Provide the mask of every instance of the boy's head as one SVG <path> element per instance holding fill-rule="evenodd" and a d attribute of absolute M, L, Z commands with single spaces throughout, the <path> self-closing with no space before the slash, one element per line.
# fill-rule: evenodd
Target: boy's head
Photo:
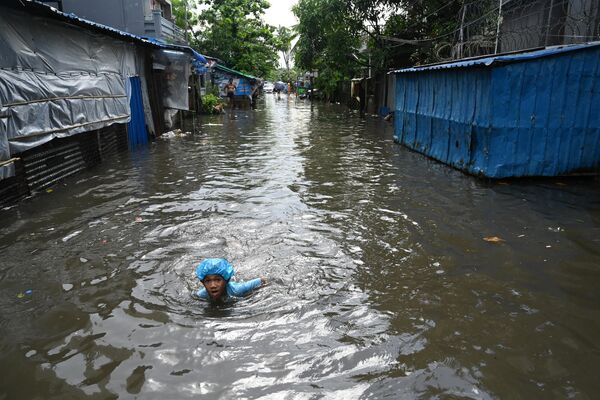
<path fill-rule="evenodd" d="M 234 83 L 233 82 L 233 78 L 230 78 L 229 81 L 230 84 Z"/>
<path fill-rule="evenodd" d="M 218 300 L 222 298 L 226 291 L 226 285 L 234 274 L 233 266 L 226 260 L 222 258 L 210 258 L 203 261 L 196 267 L 196 275 L 202 283 L 210 297 L 214 300 Z"/>

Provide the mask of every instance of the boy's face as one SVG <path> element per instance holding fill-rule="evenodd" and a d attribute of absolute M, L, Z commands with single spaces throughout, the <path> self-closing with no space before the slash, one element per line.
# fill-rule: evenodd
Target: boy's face
<path fill-rule="evenodd" d="M 226 281 L 219 275 L 207 275 L 202 282 L 203 285 L 207 291 L 209 295 L 213 300 L 217 300 L 221 299 L 225 292 L 226 286 Z"/>

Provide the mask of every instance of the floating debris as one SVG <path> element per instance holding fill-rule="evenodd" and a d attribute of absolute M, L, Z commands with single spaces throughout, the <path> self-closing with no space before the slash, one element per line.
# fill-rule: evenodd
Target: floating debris
<path fill-rule="evenodd" d="M 495 236 L 491 236 L 487 237 L 484 237 L 483 240 L 487 242 L 494 243 L 498 243 L 505 242 L 505 240 L 499 237 Z"/>
<path fill-rule="evenodd" d="M 83 231 L 79 230 L 68 235 L 63 238 L 62 239 L 63 242 L 66 242 L 74 237 L 78 235 Z"/>
<path fill-rule="evenodd" d="M 189 133 L 191 132 L 184 132 L 180 129 L 176 129 L 165 133 L 160 136 L 160 138 L 165 139 L 170 139 L 178 137 L 185 137 L 191 134 Z"/>
<path fill-rule="evenodd" d="M 29 289 L 24 292 L 21 292 L 17 294 L 17 298 L 21 299 L 25 297 L 26 296 L 31 295 L 33 292 L 33 290 Z"/>

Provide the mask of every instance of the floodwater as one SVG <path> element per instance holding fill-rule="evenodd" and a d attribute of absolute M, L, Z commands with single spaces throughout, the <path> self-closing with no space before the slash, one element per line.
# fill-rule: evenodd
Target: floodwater
<path fill-rule="evenodd" d="M 224 116 L 204 117 L 191 134 L 162 139 L 133 153 L 123 154 L 0 213 L 0 376 L 0 399 L 106 399 L 117 398 L 170 399 L 198 398 L 273 399 L 468 399 L 597 398 L 600 391 L 600 190 L 599 181 L 564 179 L 491 183 L 477 180 L 396 145 L 392 139 L 392 124 L 373 118 L 362 119 L 340 107 L 267 97 L 256 110 L 236 110 Z M 227 257 L 236 267 L 239 280 L 265 275 L 271 283 L 251 296 L 223 306 L 213 306 L 193 296 L 199 285 L 193 269 L 204 257 Z M 494 243 L 482 239 L 495 236 L 505 241 Z"/>

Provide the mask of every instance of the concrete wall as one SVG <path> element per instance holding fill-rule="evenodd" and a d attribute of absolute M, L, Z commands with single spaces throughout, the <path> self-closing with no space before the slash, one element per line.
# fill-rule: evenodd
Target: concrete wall
<path fill-rule="evenodd" d="M 565 27 L 564 33 L 565 37 L 565 43 L 580 43 L 583 36 L 585 41 L 590 41 L 600 34 L 600 6 L 598 0 L 570 0 L 569 5 L 569 18 Z"/>
<path fill-rule="evenodd" d="M 500 34 L 500 52 L 506 52 L 555 45 L 581 43 L 595 40 L 600 30 L 600 5 L 598 0 L 513 0 L 505 4 Z"/>
<path fill-rule="evenodd" d="M 69 13 L 73 13 L 83 18 L 119 29 L 133 34 L 140 35 L 144 35 L 144 11 L 146 7 L 146 0 L 63 0 L 63 11 Z"/>
<path fill-rule="evenodd" d="M 500 52 L 506 52 L 526 49 L 544 46 L 545 32 L 545 27 L 547 24 L 547 11 L 545 14 L 545 1 L 533 1 L 524 8 L 521 2 L 517 2 L 507 5 L 503 14 L 503 18 L 500 33 Z"/>

